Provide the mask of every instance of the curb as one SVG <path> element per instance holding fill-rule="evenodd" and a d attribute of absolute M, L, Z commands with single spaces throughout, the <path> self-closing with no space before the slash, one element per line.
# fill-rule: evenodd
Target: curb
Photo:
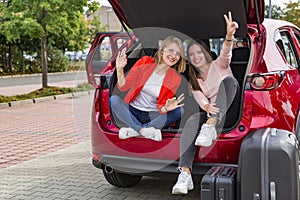
<path fill-rule="evenodd" d="M 62 95 L 58 95 L 43 97 L 31 99 L 22 100 L 18 101 L 4 102 L 6 103 L 0 103 L 0 109 L 24 105 L 27 104 L 32 104 L 49 101 L 55 100 L 66 99 L 71 99 L 76 98 L 81 96 L 90 95 L 94 93 L 94 90 L 90 90 L 90 91 L 79 92 L 63 94 Z"/>

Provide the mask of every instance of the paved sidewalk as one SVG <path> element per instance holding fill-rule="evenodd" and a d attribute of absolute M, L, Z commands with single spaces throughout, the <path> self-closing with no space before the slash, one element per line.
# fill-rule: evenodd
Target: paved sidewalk
<path fill-rule="evenodd" d="M 93 94 L 70 99 L 61 99 L 0 109 L 0 200 L 31 200 L 45 199 L 62 200 L 75 199 L 81 200 L 90 199 L 116 200 L 159 199 L 200 199 L 199 190 L 199 182 L 195 182 L 195 189 L 187 195 L 171 195 L 171 189 L 176 180 L 172 179 L 144 177 L 138 185 L 130 188 L 118 188 L 113 186 L 108 183 L 103 176 L 102 171 L 92 166 L 91 161 L 90 138 L 90 121 L 91 109 Z"/>
<path fill-rule="evenodd" d="M 92 166 L 89 151 L 88 152 L 84 144 L 81 143 L 62 150 L 7 168 L 0 170 L 0 199 L 23 200 L 69 200 L 73 199 L 80 200 L 146 200 L 158 199 L 162 200 L 181 199 L 200 199 L 199 190 L 199 185 L 195 185 L 195 189 L 187 195 L 171 195 L 171 189 L 175 180 L 168 179 L 144 177 L 138 185 L 130 188 L 117 188 L 107 183 L 101 171 Z"/>
<path fill-rule="evenodd" d="M 74 121 L 75 107 L 73 107 L 73 102 L 76 102 L 76 99 L 59 99 L 57 100 L 49 101 L 33 104 L 22 104 L 18 106 L 14 106 L 9 108 L 4 108 L 0 110 L 0 168 L 8 167 L 15 164 L 55 151 L 80 142 L 80 136 L 77 131 L 76 122 Z M 89 114 L 86 108 L 85 114 Z M 88 121 L 85 121 L 88 128 Z M 87 106 L 91 106 L 90 101 Z M 80 119 L 84 120 L 86 119 L 82 118 Z M 89 131 L 87 130 L 85 134 Z"/>

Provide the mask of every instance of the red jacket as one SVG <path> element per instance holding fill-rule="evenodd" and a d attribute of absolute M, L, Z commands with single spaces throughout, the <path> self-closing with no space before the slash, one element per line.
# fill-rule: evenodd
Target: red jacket
<path fill-rule="evenodd" d="M 122 87 L 117 84 L 120 91 L 123 92 L 129 90 L 124 99 L 124 102 L 128 104 L 133 101 L 140 92 L 147 81 L 155 69 L 157 64 L 154 61 L 154 59 L 148 56 L 145 56 L 140 59 L 134 64 L 125 78 L 126 82 Z M 170 98 L 173 98 L 181 82 L 181 78 L 175 69 L 171 68 L 166 72 L 165 78 L 164 78 L 157 102 L 157 107 L 159 112 L 161 113 L 161 107 L 165 105 L 166 101 Z"/>

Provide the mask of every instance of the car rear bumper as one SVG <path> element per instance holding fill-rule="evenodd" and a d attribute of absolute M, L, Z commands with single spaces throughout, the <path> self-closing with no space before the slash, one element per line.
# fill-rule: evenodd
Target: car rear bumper
<path fill-rule="evenodd" d="M 179 174 L 177 169 L 178 165 L 178 160 L 171 161 L 173 160 L 166 160 L 147 158 L 141 158 L 121 156 L 102 154 L 100 161 L 92 160 L 94 166 L 101 169 L 109 171 L 114 170 L 125 173 L 132 174 L 147 176 L 164 176 L 162 175 L 172 176 L 172 174 L 176 176 Z M 203 175 L 210 167 L 222 165 L 223 166 L 233 166 L 237 167 L 237 165 L 227 164 L 210 163 L 206 163 L 194 162 L 193 169 L 193 174 L 199 174 Z"/>

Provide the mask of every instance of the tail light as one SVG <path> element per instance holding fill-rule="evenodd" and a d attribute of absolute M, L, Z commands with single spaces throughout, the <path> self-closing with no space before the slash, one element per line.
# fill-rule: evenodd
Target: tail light
<path fill-rule="evenodd" d="M 246 88 L 246 89 L 251 90 L 249 89 L 256 90 L 270 90 L 274 89 L 280 85 L 284 77 L 284 72 L 282 71 L 278 71 L 280 72 L 276 72 L 257 74 L 250 75 L 247 77 Z"/>

